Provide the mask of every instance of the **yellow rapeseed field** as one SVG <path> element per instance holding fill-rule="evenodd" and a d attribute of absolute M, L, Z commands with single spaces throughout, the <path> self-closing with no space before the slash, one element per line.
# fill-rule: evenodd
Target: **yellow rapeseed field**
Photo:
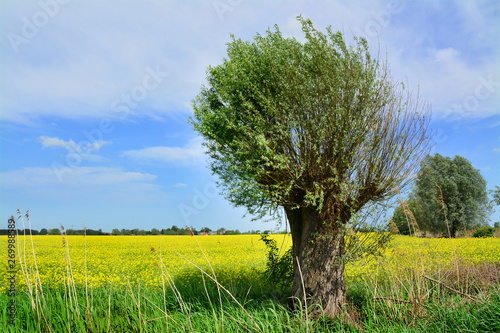
<path fill-rule="evenodd" d="M 266 260 L 264 243 L 260 241 L 260 235 L 240 235 L 233 236 L 86 236 L 48 236 L 18 237 L 17 242 L 21 265 L 17 257 L 17 287 L 22 289 L 26 284 L 25 276 L 31 277 L 32 284 L 37 275 L 43 286 L 52 283 L 61 284 L 70 280 L 77 285 L 85 285 L 86 280 L 91 287 L 110 286 L 123 286 L 140 282 L 142 286 L 150 287 L 161 286 L 167 276 L 181 284 L 199 283 L 201 274 L 194 264 L 207 272 L 211 272 L 210 264 L 222 283 L 255 279 L 264 269 Z M 387 268 L 392 272 L 402 271 L 410 265 L 420 265 L 429 270 L 444 268 L 457 258 L 472 264 L 487 262 L 491 263 L 500 262 L 500 238 L 428 239 L 413 238 L 408 236 L 396 236 L 386 250 L 384 258 L 358 261 L 346 264 L 346 275 L 348 280 L 359 278 L 368 275 L 375 276 Z M 284 249 L 291 247 L 291 238 L 287 235 L 272 235 Z M 6 269 L 7 251 L 0 251 L 3 269 Z M 0 239 L 0 248 L 7 249 L 7 237 L 3 235 Z M 6 288 L 6 281 L 2 281 L 1 288 Z"/>
<path fill-rule="evenodd" d="M 452 264 L 459 262 L 468 265 L 475 265 L 483 263 L 500 263 L 500 238 L 458 238 L 454 239 L 444 238 L 421 238 L 398 235 L 391 241 L 382 258 L 367 260 L 362 260 L 350 263 L 346 267 L 346 275 L 348 279 L 353 279 L 362 278 L 369 275 L 373 278 L 388 272 L 399 275 L 407 273 L 413 269 L 422 272 L 437 272 L 443 270 L 449 269 Z"/>
<path fill-rule="evenodd" d="M 85 285 L 85 280 L 94 287 L 114 285 L 119 286 L 141 282 L 141 286 L 160 286 L 168 275 L 186 285 L 194 281 L 200 281 L 201 273 L 194 265 L 210 273 L 212 268 L 216 272 L 218 281 L 224 282 L 253 279 L 265 268 L 265 246 L 259 235 L 211 236 L 88 236 L 36 236 L 32 237 L 33 249 L 30 236 L 20 236 L 17 241 L 18 251 L 23 267 L 18 264 L 17 275 L 19 289 L 26 285 L 22 275 L 35 276 L 34 271 L 38 270 L 40 280 L 42 284 L 53 283 L 61 284 L 69 277 L 78 285 Z M 0 243 L 2 248 L 7 249 L 7 236 L 1 236 Z M 7 252 L 2 250 L 0 257 L 3 263 L 7 263 Z M 283 235 L 273 235 L 281 243 L 284 239 Z M 291 238 L 287 237 L 287 245 L 291 246 Z M 32 273 L 23 275 L 23 269 Z"/>

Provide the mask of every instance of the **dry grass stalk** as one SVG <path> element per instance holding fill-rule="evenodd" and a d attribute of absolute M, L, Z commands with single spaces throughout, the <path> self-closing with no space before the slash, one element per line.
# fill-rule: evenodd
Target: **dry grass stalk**
<path fill-rule="evenodd" d="M 299 260 L 297 256 L 296 259 L 300 276 L 301 280 L 303 293 L 304 301 L 305 312 L 306 322 L 306 333 L 309 331 L 308 309 L 307 302 L 307 297 L 306 295 L 304 282 L 302 273 Z"/>
<path fill-rule="evenodd" d="M 414 303 L 411 301 L 404 300 L 392 298 L 386 297 L 382 297 L 383 296 L 379 297 L 374 297 L 374 299 L 381 299 L 393 301 L 398 302 L 412 304 Z"/>
<path fill-rule="evenodd" d="M 450 287 L 446 285 L 442 282 L 429 277 L 425 275 L 423 275 L 423 277 L 429 280 L 439 284 L 445 288 L 452 291 L 456 293 L 467 297 L 471 299 L 472 300 L 477 300 L 476 298 L 472 296 L 465 293 L 463 293 Z"/>
<path fill-rule="evenodd" d="M 411 230 L 418 231 L 420 231 L 420 228 L 415 217 L 411 211 L 407 203 L 407 202 L 400 200 L 399 202 L 403 209 L 404 214 L 406 215 L 407 221 L 409 228 L 411 234 Z"/>
<path fill-rule="evenodd" d="M 393 220 L 391 220 L 393 219 L 389 220 L 389 229 L 391 233 L 396 234 L 400 234 L 400 230 L 399 229 Z"/>
<path fill-rule="evenodd" d="M 17 209 L 18 217 L 22 222 L 24 235 L 23 240 L 23 253 L 22 257 L 24 261 L 21 258 L 21 251 L 19 245 L 19 235 L 16 221 L 16 241 L 18 248 L 18 254 L 19 264 L 28 290 L 33 312 L 35 313 L 38 320 L 38 327 L 41 332 L 42 325 L 42 317 L 46 326 L 49 330 L 49 332 L 53 332 L 50 323 L 50 318 L 46 317 L 44 309 L 47 303 L 46 302 L 39 273 L 38 266 L 34 249 L 33 237 L 31 229 L 29 210 L 24 214 L 27 219 L 30 232 L 31 249 L 35 268 L 35 272 L 31 266 L 28 270 L 26 255 L 26 231 L 24 219 L 19 208 Z"/>
<path fill-rule="evenodd" d="M 204 257 L 210 268 L 213 275 L 214 280 L 217 280 L 217 278 L 214 270 L 205 252 L 199 243 L 197 237 L 194 236 L 194 234 L 190 228 L 190 227 L 186 226 L 186 230 L 193 236 L 196 242 Z M 224 313 L 222 300 L 221 291 L 219 286 L 217 283 L 217 288 L 219 299 L 221 314 L 221 320 L 222 330 L 224 326 Z M 207 292 L 203 274 L 202 274 L 204 286 L 208 297 L 208 290 Z M 218 330 L 218 322 L 217 317 L 215 317 L 217 328 Z M 210 299 L 210 304 L 212 305 L 211 301 Z"/>
<path fill-rule="evenodd" d="M 185 260 L 189 263 L 194 267 L 198 269 L 199 271 L 210 279 L 221 288 L 221 290 L 225 291 L 233 300 L 243 311 L 251 320 L 253 324 L 254 324 L 258 331 L 263 332 L 261 328 L 257 323 L 252 316 L 244 307 L 232 294 L 232 293 L 221 284 L 203 269 L 181 254 L 175 251 L 173 252 L 177 254 L 177 255 Z"/>

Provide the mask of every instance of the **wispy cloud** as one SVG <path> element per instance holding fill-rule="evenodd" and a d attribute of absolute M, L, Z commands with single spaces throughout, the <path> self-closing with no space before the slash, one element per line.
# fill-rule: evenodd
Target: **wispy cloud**
<path fill-rule="evenodd" d="M 494 147 L 493 152 L 500 152 L 500 148 L 495 148 Z"/>
<path fill-rule="evenodd" d="M 123 152 L 121 156 L 131 158 L 142 161 L 155 161 L 165 163 L 195 164 L 201 163 L 204 159 L 205 151 L 202 145 L 202 139 L 199 137 L 193 139 L 184 147 L 171 147 L 163 146 L 151 147 L 138 150 L 132 150 Z"/>
<path fill-rule="evenodd" d="M 119 168 L 101 167 L 73 167 L 65 176 L 64 182 L 61 183 L 56 176 L 53 169 L 41 167 L 35 168 L 28 167 L 17 170 L 5 172 L 1 173 L 1 177 L 3 186 L 13 187 L 18 186 L 34 186 L 52 184 L 60 184 L 65 187 L 79 187 L 110 186 L 130 182 L 140 182 L 145 181 L 149 182 L 155 180 L 156 176 L 149 174 L 145 174 L 137 172 L 127 172 Z"/>
<path fill-rule="evenodd" d="M 498 51 L 497 42 L 499 5 L 497 1 L 445 1 L 420 3 L 405 1 L 390 3 L 380 1 L 362 2 L 318 2 L 312 5 L 307 1 L 298 1 L 287 7 L 281 2 L 241 3 L 230 7 L 222 21 L 212 2 L 167 1 L 159 2 L 129 1 L 126 6 L 111 2 L 75 2 L 61 7 L 56 16 L 26 44 L 19 45 L 19 53 L 14 52 L 7 39 L 1 45 L 3 71 L 0 80 L 1 89 L 0 96 L 1 118 L 15 122 L 25 122 L 37 117 L 54 116 L 69 119 L 109 117 L 116 115 L 113 102 L 143 83 L 148 67 L 160 66 L 169 76 L 143 99 L 140 94 L 141 115 L 155 119 L 174 114 L 191 112 L 189 101 L 194 97 L 205 80 L 205 67 L 221 62 L 231 32 L 238 38 L 249 40 L 257 33 L 263 33 L 277 23 L 285 35 L 304 39 L 295 17 L 300 14 L 311 19 L 317 28 L 323 31 L 326 26 L 332 25 L 333 29 L 369 37 L 370 45 L 379 46 L 382 54 L 387 50 L 394 76 L 403 80 L 407 77 L 414 86 L 419 85 L 422 93 L 437 109 L 443 109 L 474 93 L 479 75 L 487 77 L 497 67 Z M 34 3 L 28 6 L 23 2 L 8 2 L 2 6 L 1 30 L 20 34 L 23 24 L 22 17 L 30 17 L 41 8 Z M 484 102 L 474 116 L 481 117 L 497 112 L 491 108 L 495 101 L 490 100 Z"/>
<path fill-rule="evenodd" d="M 82 153 L 88 153 L 100 150 L 104 145 L 110 144 L 110 142 L 104 141 L 96 141 L 92 142 L 84 141 L 78 144 L 71 139 L 69 141 L 65 141 L 56 137 L 40 136 L 38 139 L 42 145 L 43 148 L 53 148 L 58 147 L 63 148 L 71 152 Z"/>
<path fill-rule="evenodd" d="M 48 198 L 66 201 L 92 203 L 107 202 L 119 203 L 136 202 L 148 202 L 166 199 L 167 195 L 161 191 L 160 187 L 155 184 L 156 176 L 151 174 L 127 171 L 120 168 L 108 167 L 72 167 L 70 172 L 65 175 L 63 183 L 58 179 L 54 169 L 45 167 L 29 167 L 0 173 L 0 183 L 2 187 L 14 192 L 19 191 L 26 193 L 28 197 Z"/>
<path fill-rule="evenodd" d="M 204 78 L 205 68 L 211 63 L 218 61 L 223 54 L 217 54 L 218 45 L 223 45 L 229 39 L 229 31 L 219 34 L 213 24 L 219 22 L 210 2 L 155 2 L 129 1 L 126 7 L 114 2 L 73 2 L 67 6 L 62 6 L 56 15 L 28 43 L 19 45 L 19 51 L 15 53 L 7 39 L 3 40 L 1 46 L 3 71 L 0 79 L 1 91 L 0 105 L 3 111 L 0 117 L 13 122 L 27 122 L 31 118 L 50 116 L 74 119 L 116 116 L 117 112 L 112 103 L 124 94 L 131 94 L 134 88 L 153 80 L 145 80 L 148 66 L 152 68 L 160 67 L 162 71 L 170 73 L 169 80 L 164 80 L 143 99 L 139 96 L 141 106 L 153 117 L 169 115 L 173 113 L 190 111 L 189 102 L 198 89 Z M 17 3 L 1 6 L 9 13 L 1 16 L 0 27 L 3 32 L 22 35 L 23 17 L 31 18 L 40 8 Z M 207 39 L 205 34 L 211 34 L 211 38 Z"/>

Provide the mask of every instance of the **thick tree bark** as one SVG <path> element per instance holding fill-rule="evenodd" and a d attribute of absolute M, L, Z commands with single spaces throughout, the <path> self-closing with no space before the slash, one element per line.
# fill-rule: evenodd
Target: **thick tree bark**
<path fill-rule="evenodd" d="M 293 209 L 285 208 L 287 216 L 291 229 L 293 245 L 294 267 L 294 280 L 292 290 L 292 295 L 294 306 L 304 305 L 304 294 L 306 295 L 307 305 L 320 304 L 322 309 L 315 305 L 311 310 L 314 314 L 320 314 L 321 309 L 326 316 L 334 317 L 342 313 L 342 308 L 345 304 L 346 293 L 345 289 L 344 266 L 343 256 L 345 249 L 342 225 L 335 221 L 332 216 L 330 219 L 313 207 L 307 207 Z"/>

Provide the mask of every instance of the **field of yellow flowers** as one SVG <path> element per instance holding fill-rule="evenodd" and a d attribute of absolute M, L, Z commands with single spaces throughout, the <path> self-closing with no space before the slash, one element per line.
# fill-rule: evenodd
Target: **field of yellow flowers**
<path fill-rule="evenodd" d="M 20 236 L 17 240 L 17 287 L 22 289 L 28 283 L 39 281 L 42 285 L 67 283 L 69 279 L 76 285 L 88 285 L 94 288 L 104 286 L 123 286 L 140 283 L 142 287 L 161 287 L 166 277 L 183 284 L 198 283 L 201 277 L 200 268 L 209 273 L 214 271 L 219 281 L 224 284 L 242 280 L 250 281 L 258 277 L 265 267 L 266 257 L 265 247 L 259 235 L 247 235 L 223 236 L 46 236 Z M 404 269 L 411 265 L 425 266 L 426 270 L 435 270 L 446 267 L 454 260 L 459 259 L 471 264 L 500 262 L 500 238 L 425 239 L 406 236 L 396 236 L 386 249 L 383 259 L 362 260 L 346 264 L 346 274 L 348 281 L 368 275 L 376 275 L 388 267 L 393 272 Z M 287 235 L 272 235 L 283 251 L 291 246 L 291 237 Z M 7 261 L 7 251 L 0 251 L 0 258 L 5 268 Z M 1 236 L 0 248 L 7 249 L 7 236 Z M 2 290 L 6 287 L 6 283 L 2 281 Z"/>
<path fill-rule="evenodd" d="M 213 236 L 47 236 L 20 236 L 17 240 L 17 288 L 26 287 L 26 276 L 31 277 L 31 284 L 38 276 L 41 284 L 60 284 L 69 280 L 76 285 L 85 285 L 86 282 L 94 287 L 107 286 L 122 286 L 139 282 L 146 287 L 161 286 L 169 276 L 174 282 L 178 280 L 184 285 L 201 279 L 200 268 L 211 274 L 212 268 L 220 282 L 237 281 L 241 279 L 249 280 L 256 277 L 265 267 L 265 247 L 259 235 Z M 285 241 L 285 246 L 291 246 L 291 238 L 284 239 L 282 235 L 274 235 L 280 242 Z M 0 247 L 7 249 L 7 236 L 1 236 Z M 0 257 L 3 263 L 7 264 L 7 252 L 2 250 Z"/>
<path fill-rule="evenodd" d="M 363 279 L 369 276 L 373 279 L 385 274 L 402 275 L 412 271 L 434 273 L 449 270 L 452 265 L 458 265 L 473 266 L 481 264 L 500 264 L 500 238 L 458 238 L 454 239 L 446 238 L 420 238 L 408 236 L 397 235 L 392 240 L 381 258 L 374 258 L 352 262 L 346 265 L 346 276 L 348 280 Z"/>

